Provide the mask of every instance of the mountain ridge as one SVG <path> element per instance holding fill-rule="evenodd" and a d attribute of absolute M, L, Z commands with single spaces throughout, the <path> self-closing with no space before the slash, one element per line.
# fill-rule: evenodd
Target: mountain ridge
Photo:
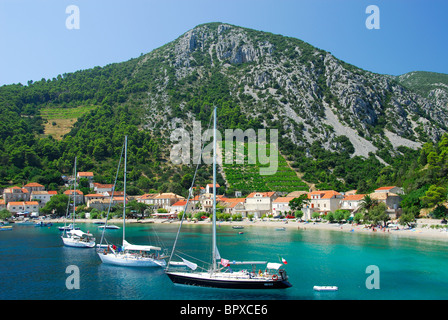
<path fill-rule="evenodd" d="M 377 126 L 382 120 L 389 131 L 411 141 L 425 141 L 427 137 L 436 141 L 446 129 L 447 115 L 438 105 L 433 106 L 421 97 L 414 94 L 387 77 L 356 68 L 335 58 L 328 52 L 315 48 L 300 40 L 262 32 L 264 36 L 277 37 L 287 42 L 292 41 L 294 45 L 293 50 L 286 48 L 287 54 L 300 60 L 305 54 L 304 63 L 300 66 L 301 70 L 285 59 L 278 44 L 274 45 L 267 39 L 255 46 L 256 40 L 251 39 L 248 33 L 255 33 L 255 37 L 260 37 L 260 32 L 227 24 L 213 23 L 200 25 L 188 31 L 170 44 L 174 44 L 174 63 L 170 66 L 175 68 L 175 77 L 172 81 L 181 80 L 197 72 L 202 79 L 201 68 L 208 63 L 212 68 L 221 65 L 220 73 L 230 74 L 222 70 L 236 69 L 235 66 L 246 66 L 256 64 L 259 68 L 245 68 L 245 78 L 240 74 L 242 81 L 235 80 L 239 77 L 230 75 L 234 88 L 228 92 L 237 99 L 237 103 L 248 105 L 244 98 L 260 101 L 279 107 L 288 120 L 293 120 L 296 125 L 303 124 L 306 129 L 304 133 L 307 140 L 313 141 L 312 129 L 310 119 L 324 119 L 323 115 L 330 109 L 337 112 L 338 122 L 345 127 L 354 128 L 371 139 L 375 133 L 372 127 Z M 305 99 L 304 105 L 300 106 L 288 96 L 290 92 Z M 375 92 L 370 81 L 380 81 L 380 94 L 372 96 Z M 399 115 L 398 119 L 385 119 L 386 113 Z M 415 121 L 405 116 L 411 112 L 420 118 Z M 340 105 L 350 110 L 342 116 L 339 114 L 341 110 Z M 274 100 L 260 99 L 260 94 L 269 95 Z M 342 87 L 338 78 L 351 83 Z M 326 129 L 317 123 L 318 130 L 325 134 Z M 291 140 L 299 141 L 298 136 L 290 135 Z M 356 95 L 357 90 L 362 90 L 365 96 Z M 336 150 L 328 143 L 325 148 Z M 314 78 L 309 75 L 314 72 L 319 76 Z M 308 72 L 299 73 L 308 67 Z M 212 36 L 217 43 L 210 42 Z M 349 76 L 357 78 L 355 83 Z M 427 122 L 437 122 L 435 126 Z M 313 101 L 320 104 L 312 106 Z M 279 57 L 274 56 L 280 51 Z M 307 59 L 317 57 L 317 60 Z M 263 69 L 258 66 L 263 63 Z M 390 111 L 382 110 L 388 107 Z M 314 116 L 320 112 L 321 116 Z M 396 96 L 402 99 L 397 101 Z M 227 33 L 227 37 L 222 36 Z"/>
<path fill-rule="evenodd" d="M 82 170 L 104 170 L 118 152 L 121 144 L 119 136 L 127 133 L 133 135 L 137 145 L 130 149 L 130 158 L 138 168 L 134 175 L 136 186 L 143 175 L 155 181 L 140 183 L 141 189 L 160 188 L 163 183 L 176 183 L 191 169 L 169 166 L 170 133 L 177 127 L 192 131 L 193 120 L 208 121 L 213 105 L 219 105 L 220 129 L 279 129 L 279 143 L 281 151 L 295 170 L 303 173 L 306 181 L 319 187 L 350 189 L 363 182 L 373 185 L 387 181 L 396 181 L 396 173 L 388 173 L 380 180 L 382 169 L 415 154 L 425 142 L 437 142 L 447 130 L 448 110 L 443 92 L 434 100 L 415 91 L 403 78 L 382 75 L 363 70 L 336 58 L 328 52 L 297 39 L 217 22 L 199 25 L 170 42 L 139 57 L 127 61 L 61 75 L 54 79 L 29 82 L 28 86 L 13 85 L 0 87 L 0 113 L 11 120 L 0 133 L 5 142 L 0 147 L 0 160 L 9 172 L 0 175 L 1 181 L 13 181 L 19 179 L 37 179 L 46 170 L 68 171 L 73 157 L 77 154 L 84 156 L 79 165 Z M 68 134 L 59 142 L 44 136 L 40 109 L 45 108 L 75 108 L 81 105 L 98 107 L 80 117 Z M 28 139 L 11 136 L 14 121 L 22 124 L 23 130 L 37 135 Z M 31 170 L 20 176 L 19 170 L 27 167 L 40 169 L 39 176 Z M 22 165 L 18 160 L 20 155 L 26 159 Z"/>

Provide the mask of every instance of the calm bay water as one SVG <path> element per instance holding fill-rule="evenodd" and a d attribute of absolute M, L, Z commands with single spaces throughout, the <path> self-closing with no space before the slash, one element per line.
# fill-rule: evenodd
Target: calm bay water
<path fill-rule="evenodd" d="M 351 299 L 356 300 L 448 299 L 448 243 L 444 241 L 416 240 L 376 234 L 363 234 L 313 230 L 295 230 L 277 231 L 271 227 L 246 227 L 241 235 L 229 226 L 220 226 L 218 230 L 220 254 L 224 258 L 239 260 L 267 260 L 278 263 L 281 256 L 288 261 L 286 268 L 293 287 L 285 290 L 224 290 L 173 285 L 162 269 L 124 268 L 102 264 L 93 249 L 81 249 L 64 247 L 57 226 L 40 228 L 15 225 L 13 231 L 0 231 L 0 300 L 32 299 L 36 300 L 73 299 L 95 300 L 99 299 L 150 300 L 294 300 L 302 299 L 311 300 Z M 170 249 L 178 229 L 178 224 L 133 224 L 126 227 L 127 241 L 137 244 L 161 244 Z M 208 254 L 207 248 L 210 242 L 210 225 L 185 225 L 178 247 L 188 254 Z M 70 265 L 76 265 L 80 271 L 80 289 L 67 290 L 65 283 L 68 276 L 65 269 Z M 379 268 L 379 289 L 366 289 L 366 279 L 371 275 L 365 271 L 370 264 Z M 334 285 L 340 287 L 338 292 L 313 292 L 313 285 Z M 102 234 L 94 224 L 80 224 L 81 229 L 95 234 L 98 243 Z M 106 230 L 107 239 L 121 242 L 122 230 Z"/>

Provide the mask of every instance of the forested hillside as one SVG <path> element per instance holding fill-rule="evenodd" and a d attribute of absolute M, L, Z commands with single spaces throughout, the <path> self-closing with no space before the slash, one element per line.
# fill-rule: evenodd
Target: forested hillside
<path fill-rule="evenodd" d="M 124 136 L 129 135 L 129 170 L 130 192 L 136 194 L 153 190 L 174 192 L 185 195 L 194 171 L 193 165 L 173 165 L 169 159 L 171 146 L 170 135 L 175 128 L 183 128 L 192 133 L 192 120 L 200 120 L 204 131 L 207 127 L 213 106 L 218 106 L 218 129 L 277 129 L 279 133 L 279 150 L 291 167 L 309 184 L 321 189 L 370 191 L 381 185 L 392 184 L 405 186 L 410 191 L 433 185 L 446 185 L 446 180 L 437 177 L 443 174 L 444 166 L 426 167 L 436 159 L 444 159 L 439 143 L 448 126 L 448 112 L 443 94 L 438 91 L 436 101 L 418 90 L 419 84 L 404 83 L 402 79 L 371 73 L 339 60 L 328 52 L 314 47 L 300 40 L 220 23 L 211 23 L 198 26 L 171 42 L 149 53 L 125 62 L 54 76 L 56 78 L 0 87 L 0 183 L 3 187 L 35 181 L 54 189 L 62 184 L 61 175 L 71 174 L 74 157 L 78 156 L 78 170 L 94 171 L 97 182 L 109 182 L 113 179 Z M 62 109 L 77 117 L 63 138 L 49 134 L 52 112 L 63 114 Z M 209 166 L 201 166 L 198 184 L 209 183 L 211 172 Z M 254 191 L 262 185 L 267 189 L 279 188 L 265 180 L 252 185 Z M 237 165 L 223 168 L 235 176 Z M 291 176 L 292 170 L 284 165 L 284 177 Z M 225 185 L 224 177 L 219 177 L 219 184 Z M 302 184 L 293 182 L 291 190 Z M 246 184 L 235 188 L 252 188 Z M 430 145 L 434 149 L 427 154 Z"/>

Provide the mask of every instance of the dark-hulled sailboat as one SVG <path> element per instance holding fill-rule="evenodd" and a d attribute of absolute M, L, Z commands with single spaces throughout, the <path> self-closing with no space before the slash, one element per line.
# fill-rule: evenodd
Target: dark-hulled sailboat
<path fill-rule="evenodd" d="M 216 238 L 216 187 L 213 187 L 213 209 L 212 252 L 211 263 L 208 269 L 199 267 L 197 264 L 186 259 L 180 255 L 175 254 L 182 261 L 172 261 L 173 258 L 179 234 L 191 194 L 188 197 L 181 223 L 176 238 L 167 267 L 165 271 L 173 283 L 194 286 L 234 289 L 283 289 L 293 286 L 288 282 L 288 277 L 282 263 L 269 263 L 266 261 L 233 261 L 221 258 L 217 247 Z M 214 117 L 213 162 L 213 186 L 216 186 L 216 107 L 214 108 Z M 252 266 L 251 270 L 246 269 L 238 271 L 234 271 L 229 267 L 242 266 L 248 266 Z M 257 270 L 262 265 L 266 266 L 262 269 Z M 192 187 L 195 184 L 193 179 Z"/>

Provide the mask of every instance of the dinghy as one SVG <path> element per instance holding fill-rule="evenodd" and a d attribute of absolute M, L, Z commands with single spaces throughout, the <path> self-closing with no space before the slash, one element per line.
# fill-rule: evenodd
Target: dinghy
<path fill-rule="evenodd" d="M 337 291 L 338 289 L 338 287 L 336 286 L 315 286 L 314 285 L 313 290 L 318 291 Z"/>

